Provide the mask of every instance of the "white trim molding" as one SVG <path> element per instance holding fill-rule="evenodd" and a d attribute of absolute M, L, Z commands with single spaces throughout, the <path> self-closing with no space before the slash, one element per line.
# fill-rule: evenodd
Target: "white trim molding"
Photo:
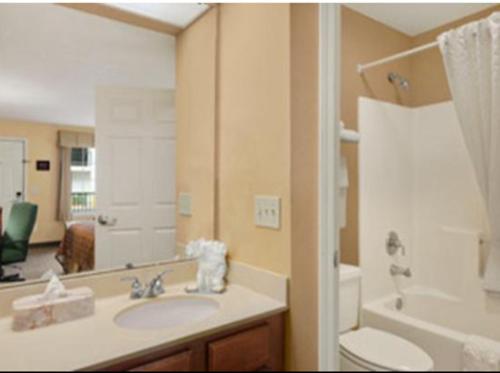
<path fill-rule="evenodd" d="M 23 192 L 22 190 L 23 196 L 22 195 L 23 201 L 29 201 L 28 190 L 28 164 L 31 160 L 28 160 L 28 141 L 26 138 L 16 137 L 10 137 L 0 136 L 0 141 L 7 142 L 17 142 L 22 143 L 23 147 Z"/>
<path fill-rule="evenodd" d="M 337 214 L 338 179 L 340 138 L 339 130 L 340 117 L 339 113 L 340 63 L 340 6 L 336 4 L 320 4 L 320 23 L 319 27 L 320 43 L 320 104 L 320 147 L 319 151 L 320 195 L 319 202 L 320 224 L 320 251 L 318 256 L 319 292 L 319 371 L 338 371 L 339 367 L 338 328 L 338 287 L 339 279 L 338 275 L 339 241 Z"/>

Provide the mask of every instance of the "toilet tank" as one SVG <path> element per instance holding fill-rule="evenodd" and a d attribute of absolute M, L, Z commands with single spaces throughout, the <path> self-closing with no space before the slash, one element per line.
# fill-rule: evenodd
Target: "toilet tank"
<path fill-rule="evenodd" d="M 339 296 L 340 308 L 339 306 L 340 314 L 340 334 L 351 330 L 357 327 L 359 322 L 359 315 L 361 303 L 360 299 L 361 285 L 361 271 L 359 267 L 341 264 L 340 269 L 340 279 Z"/>

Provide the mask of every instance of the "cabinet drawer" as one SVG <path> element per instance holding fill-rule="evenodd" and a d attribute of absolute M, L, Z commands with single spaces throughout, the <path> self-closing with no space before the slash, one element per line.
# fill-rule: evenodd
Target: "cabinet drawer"
<path fill-rule="evenodd" d="M 167 372 L 174 371 L 179 372 L 186 371 L 190 371 L 192 367 L 192 351 L 186 351 L 184 352 L 173 355 L 167 357 L 135 368 L 130 370 L 132 372 Z"/>
<path fill-rule="evenodd" d="M 270 359 L 270 329 L 267 324 L 262 326 L 224 338 L 208 344 L 208 365 L 209 371 L 254 371 L 265 368 Z"/>

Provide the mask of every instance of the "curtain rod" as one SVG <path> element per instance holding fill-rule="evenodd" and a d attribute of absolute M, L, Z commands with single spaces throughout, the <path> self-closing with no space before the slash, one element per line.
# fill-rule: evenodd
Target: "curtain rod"
<path fill-rule="evenodd" d="M 365 64 L 358 64 L 358 73 L 363 74 L 367 70 L 374 67 L 390 62 L 410 56 L 436 47 L 440 44 L 436 41 L 431 43 L 420 46 L 385 58 L 372 62 Z"/>

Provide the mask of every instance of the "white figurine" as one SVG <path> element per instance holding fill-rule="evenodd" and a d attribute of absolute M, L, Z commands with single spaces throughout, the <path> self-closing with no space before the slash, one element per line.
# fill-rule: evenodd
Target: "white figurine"
<path fill-rule="evenodd" d="M 187 292 L 218 293 L 222 293 L 225 289 L 225 278 L 227 270 L 226 256 L 227 254 L 227 248 L 225 244 L 219 241 L 208 241 L 203 239 L 192 241 L 186 246 L 186 256 L 198 259 L 198 264 L 197 283 L 186 288 Z"/>

